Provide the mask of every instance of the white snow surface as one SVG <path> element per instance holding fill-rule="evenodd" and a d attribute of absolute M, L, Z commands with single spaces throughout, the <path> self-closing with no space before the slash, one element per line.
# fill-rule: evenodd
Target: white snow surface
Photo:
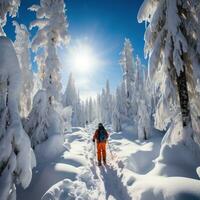
<path fill-rule="evenodd" d="M 88 200 L 153 200 L 195 200 L 200 199 L 200 182 L 197 174 L 200 171 L 193 162 L 195 157 L 191 158 L 192 152 L 185 154 L 188 150 L 186 146 L 177 144 L 175 149 L 176 155 L 172 150 L 165 149 L 171 157 L 171 165 L 169 168 L 173 175 L 169 173 L 162 176 L 155 172 L 158 167 L 162 170 L 164 164 L 158 162 L 156 158 L 164 156 L 163 151 L 159 155 L 162 137 L 160 133 L 154 132 L 148 141 L 139 141 L 136 134 L 128 132 L 113 132 L 111 128 L 106 127 L 110 135 L 109 140 L 109 145 L 107 145 L 107 165 L 98 167 L 95 156 L 96 149 L 91 139 L 96 128 L 94 124 L 84 128 L 72 128 L 72 133 L 65 133 L 65 140 L 63 151 L 58 154 L 46 159 L 39 163 L 33 173 L 33 180 L 30 185 L 25 191 L 19 190 L 17 199 L 22 200 L 40 200 L 71 200 L 75 199 Z M 189 172 L 193 170 L 193 174 L 187 173 L 180 175 L 181 167 L 187 170 L 188 166 Z M 186 169 L 180 165 L 181 161 L 188 161 Z M 59 145 L 56 140 L 52 148 Z M 166 161 L 170 157 L 166 157 L 165 162 Z M 196 177 L 193 176 L 196 172 Z"/>

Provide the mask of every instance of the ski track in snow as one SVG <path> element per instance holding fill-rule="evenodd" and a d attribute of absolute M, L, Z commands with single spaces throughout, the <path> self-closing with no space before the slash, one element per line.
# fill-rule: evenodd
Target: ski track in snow
<path fill-rule="evenodd" d="M 128 194 L 127 189 L 122 182 L 122 175 L 119 175 L 119 171 L 121 167 L 117 160 L 116 159 L 112 160 L 111 154 L 107 146 L 107 155 L 108 165 L 97 166 L 96 155 L 96 145 L 95 147 L 92 141 L 92 133 L 95 129 L 91 127 L 81 131 L 82 136 L 78 135 L 79 141 L 82 143 L 79 145 L 84 145 L 83 150 L 84 148 L 84 153 L 86 161 L 89 165 L 89 169 L 85 169 L 78 175 L 77 176 L 77 180 L 82 181 L 86 184 L 88 190 L 92 190 L 94 191 L 90 193 L 96 192 L 94 193 L 98 193 L 97 197 L 94 196 L 90 198 L 92 199 L 103 200 L 131 200 L 131 198 Z M 91 172 L 87 174 L 89 174 L 93 177 L 88 177 L 88 179 L 91 179 L 93 183 L 88 183 L 88 181 L 84 180 L 85 174 L 83 174 L 87 171 Z M 76 134 L 80 134 L 80 132 L 74 132 L 72 137 L 71 135 L 69 139 L 72 143 L 72 138 L 75 139 L 76 137 L 77 139 Z M 112 148 L 111 146 L 111 150 L 112 152 Z"/>

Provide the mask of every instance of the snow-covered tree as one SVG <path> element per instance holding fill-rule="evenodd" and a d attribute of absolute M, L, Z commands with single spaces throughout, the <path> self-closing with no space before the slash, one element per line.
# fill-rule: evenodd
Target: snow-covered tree
<path fill-rule="evenodd" d="M 112 126 L 115 131 L 120 131 L 128 126 L 127 124 L 133 128 L 135 133 L 137 134 L 137 128 L 139 131 L 139 107 L 142 99 L 145 103 L 147 110 L 146 116 L 151 116 L 151 112 L 149 103 L 151 98 L 151 90 L 148 91 L 146 86 L 148 86 L 146 77 L 143 76 L 144 67 L 141 62 L 137 55 L 134 59 L 133 53 L 133 49 L 131 43 L 129 39 L 125 39 L 124 48 L 122 52 L 122 57 L 120 63 L 122 66 L 123 74 L 123 78 L 122 82 L 118 88 L 117 88 L 113 104 L 115 105 L 110 109 L 113 110 L 112 117 Z"/>
<path fill-rule="evenodd" d="M 20 0 L 1 0 L 0 3 L 0 35 L 5 35 L 4 30 L 3 32 L 3 28 L 6 24 L 7 20 L 7 14 L 8 14 L 10 15 L 8 16 L 15 17 L 18 11 L 18 9 L 20 5 Z"/>
<path fill-rule="evenodd" d="M 53 135 L 60 135 L 60 138 L 64 140 L 62 136 L 64 131 L 62 115 L 60 111 L 61 104 L 60 100 L 61 96 L 60 69 L 60 65 L 57 53 L 57 48 L 62 45 L 66 44 L 68 40 L 67 30 L 68 26 L 65 15 L 65 5 L 63 0 L 40 0 L 40 6 L 34 5 L 29 10 L 35 11 L 37 19 L 31 23 L 30 28 L 39 27 L 36 34 L 32 41 L 32 48 L 35 53 L 37 53 L 35 59 L 39 65 L 39 69 L 42 81 L 43 89 L 37 92 L 34 98 L 33 107 L 29 116 L 26 122 L 26 128 L 31 138 L 33 148 L 34 146 L 43 142 Z"/>
<path fill-rule="evenodd" d="M 191 126 L 191 114 L 189 98 L 192 99 L 195 94 L 195 89 L 198 84 L 198 82 L 200 75 L 199 71 L 200 59 L 200 32 L 199 4 L 199 0 L 194 0 L 190 1 L 186 0 L 173 0 L 175 1 L 167 0 L 160 1 L 154 0 L 145 0 L 140 9 L 138 15 L 139 22 L 146 21 L 148 24 L 145 34 L 145 52 L 146 56 L 149 55 L 149 74 L 151 78 L 155 83 L 160 93 L 160 97 L 157 106 L 156 118 L 160 129 L 165 128 L 168 123 L 174 116 L 174 112 L 180 110 L 182 118 L 182 124 L 184 128 Z M 193 137 L 192 131 L 187 131 L 187 134 L 182 137 Z"/>
<path fill-rule="evenodd" d="M 107 79 L 105 88 L 103 88 L 101 94 L 97 96 L 97 101 L 93 103 L 96 104 L 96 110 L 95 108 L 93 112 L 96 112 L 94 119 L 98 119 L 100 121 L 104 123 L 111 124 L 112 119 L 113 105 L 113 99 L 112 95 L 110 91 L 110 87 L 109 82 Z"/>
<path fill-rule="evenodd" d="M 80 115 L 79 113 L 80 119 L 80 126 L 84 127 L 86 123 L 86 118 L 85 109 L 85 105 L 83 101 L 80 101 L 80 113 L 79 111 Z"/>
<path fill-rule="evenodd" d="M 1 59 L 0 68 L 0 153 L 0 196 L 1 200 L 5 200 L 16 199 L 16 189 L 15 184 L 21 184 L 23 188 L 27 188 L 31 180 L 32 174 L 32 168 L 36 165 L 34 154 L 31 148 L 29 137 L 28 137 L 23 128 L 19 114 L 18 106 L 19 104 L 19 97 L 21 86 L 21 72 L 16 54 L 14 47 L 12 43 L 7 37 L 1 36 L 0 39 L 0 61 Z"/>
<path fill-rule="evenodd" d="M 142 140 L 143 139 L 148 139 L 150 134 L 151 128 L 151 117 L 152 113 L 151 104 L 152 93 L 151 90 L 151 86 L 149 83 L 148 77 L 146 75 L 147 70 L 144 68 L 146 67 L 141 64 L 140 58 L 136 55 L 135 70 L 134 90 L 134 103 L 136 106 L 134 107 L 136 112 L 135 120 L 135 125 L 137 125 L 138 133 L 138 138 Z"/>
<path fill-rule="evenodd" d="M 99 94 L 97 94 L 96 100 L 97 98 L 96 102 L 97 100 L 96 105 L 96 117 L 98 121 L 102 121 L 101 118 L 101 95 Z"/>
<path fill-rule="evenodd" d="M 147 140 L 149 138 L 151 129 L 150 124 L 151 126 L 150 121 L 150 117 L 147 105 L 146 104 L 145 100 L 140 100 L 138 106 L 139 106 L 138 109 L 138 138 L 141 140 Z"/>
<path fill-rule="evenodd" d="M 118 87 L 116 91 L 115 100 L 114 105 L 115 103 L 114 109 L 112 115 L 112 126 L 114 130 L 114 131 L 118 132 L 121 131 L 122 116 L 120 112 L 121 110 L 121 91 L 119 87 Z"/>
<path fill-rule="evenodd" d="M 69 130 L 71 125 L 71 116 L 72 110 L 70 106 L 68 107 L 63 108 L 63 106 L 59 103 L 54 102 L 54 103 L 53 107 L 49 105 L 48 97 L 46 91 L 47 90 L 39 90 L 34 97 L 33 102 L 33 107 L 25 122 L 25 128 L 31 139 L 31 143 L 33 148 L 35 149 L 37 145 L 38 145 L 44 142 L 52 136 L 55 135 L 59 135 L 62 140 L 63 138 L 63 134 L 66 129 Z"/>
<path fill-rule="evenodd" d="M 64 93 L 63 100 L 63 105 L 66 106 L 70 106 L 74 105 L 74 101 L 75 101 L 77 97 L 77 93 L 75 83 L 75 81 L 72 73 L 70 73 L 68 80 L 67 86 Z"/>
<path fill-rule="evenodd" d="M 25 124 L 25 128 L 31 139 L 31 142 L 34 149 L 36 145 L 39 144 L 48 139 L 48 133 L 49 121 L 48 123 L 49 111 L 50 107 L 48 105 L 48 101 L 46 93 L 44 90 L 39 90 L 34 97 L 33 102 L 33 107 L 29 115 Z"/>
<path fill-rule="evenodd" d="M 22 74 L 22 91 L 20 95 L 20 114 L 23 118 L 27 117 L 27 116 L 31 109 L 32 105 L 32 100 L 33 94 L 32 94 L 34 86 L 32 68 L 31 70 L 31 65 L 29 47 L 30 49 L 29 33 L 25 25 L 21 24 L 20 26 L 15 20 L 13 23 L 15 26 L 16 39 L 14 43 L 15 48 L 19 62 Z"/>
<path fill-rule="evenodd" d="M 114 130 L 117 131 L 121 131 L 123 123 L 127 121 L 126 98 L 126 94 L 124 81 L 123 80 L 119 87 L 117 87 L 115 96 L 113 104 L 114 104 L 113 108 L 112 119 L 112 125 Z M 133 121 L 132 122 L 133 124 Z"/>
<path fill-rule="evenodd" d="M 89 122 L 92 122 L 93 120 L 93 101 L 91 97 L 89 99 Z"/>
<path fill-rule="evenodd" d="M 112 115 L 112 102 L 113 104 L 112 100 L 112 96 L 110 91 L 110 87 L 109 80 L 106 81 L 105 97 L 105 107 L 107 111 L 106 114 L 105 119 L 106 123 L 110 124 L 111 123 Z"/>
<path fill-rule="evenodd" d="M 72 73 L 70 73 L 66 89 L 63 96 L 63 105 L 64 107 L 71 106 L 72 108 L 72 125 L 75 126 L 83 126 L 85 122 L 82 121 L 83 117 L 81 117 L 81 102 L 78 91 L 77 90 L 75 85 L 75 81 L 73 76 Z"/>
<path fill-rule="evenodd" d="M 52 102 L 52 98 L 53 96 L 56 100 L 60 100 L 61 85 L 60 76 L 60 64 L 57 53 L 57 47 L 67 43 L 69 39 L 67 32 L 68 24 L 65 15 L 65 7 L 64 0 L 40 0 L 40 6 L 34 5 L 29 9 L 36 12 L 37 19 L 31 23 L 31 28 L 38 27 L 37 33 L 32 42 L 32 48 L 36 53 L 41 47 L 43 50 L 43 55 L 45 58 L 45 64 L 44 68 L 39 70 L 42 70 L 43 78 L 43 88 L 46 89 L 50 105 Z"/>
<path fill-rule="evenodd" d="M 133 54 L 133 50 L 131 42 L 129 39 L 125 39 L 124 46 L 123 50 L 121 54 L 121 58 L 120 63 L 122 67 L 123 73 L 123 81 L 125 86 L 126 98 L 126 116 L 129 118 L 133 118 L 133 114 L 134 114 L 132 102 L 133 101 L 133 97 L 134 79 L 134 69 Z"/>

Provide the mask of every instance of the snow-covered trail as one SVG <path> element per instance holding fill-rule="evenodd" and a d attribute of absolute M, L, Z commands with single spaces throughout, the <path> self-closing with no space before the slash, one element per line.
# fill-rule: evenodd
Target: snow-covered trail
<path fill-rule="evenodd" d="M 108 165 L 104 166 L 97 166 L 96 155 L 96 148 L 91 140 L 96 127 L 95 125 L 91 125 L 86 128 L 73 128 L 72 133 L 66 133 L 65 138 L 64 149 L 49 159 L 40 160 L 40 162 L 34 170 L 32 182 L 26 190 L 18 189 L 17 200 L 91 200 L 125 200 L 140 199 L 141 193 L 145 194 L 141 196 L 145 200 L 150 200 L 159 199 L 164 200 L 165 194 L 169 195 L 171 199 L 180 193 L 184 195 L 187 190 L 187 194 L 199 197 L 199 181 L 197 180 L 178 177 L 163 177 L 150 174 L 153 170 L 155 166 L 154 160 L 156 159 L 159 153 L 161 140 L 162 138 L 161 134 L 154 133 L 151 139 L 142 142 L 137 139 L 133 132 L 114 132 L 107 127 L 110 134 L 109 141 L 109 149 L 107 145 L 107 159 Z M 45 152 L 50 156 L 52 148 L 58 148 L 63 146 L 63 140 L 59 144 L 59 138 L 53 138 L 54 141 L 48 142 L 49 146 Z M 180 185 L 179 190 L 174 190 L 174 186 Z M 159 198 L 154 198 L 155 196 L 159 196 Z M 110 152 L 112 152 L 113 158 Z"/>
<path fill-rule="evenodd" d="M 120 163 L 118 159 L 112 154 L 111 155 L 112 148 L 109 149 L 108 144 L 107 147 L 107 165 L 97 166 L 96 157 L 96 146 L 95 144 L 91 142 L 91 134 L 90 134 L 94 129 L 92 126 L 92 129 L 87 128 L 88 139 L 85 144 L 86 144 L 87 148 L 86 149 L 87 152 L 90 152 L 89 156 L 85 156 L 87 160 L 89 157 L 89 161 L 91 166 L 90 168 L 93 175 L 99 182 L 99 188 L 96 188 L 100 191 L 99 192 L 104 194 L 104 199 L 111 199 L 120 200 L 122 199 L 127 200 L 131 199 L 129 195 L 128 194 L 127 189 L 122 182 L 122 177 L 119 176 L 118 171 L 123 165 L 120 166 Z"/>
<path fill-rule="evenodd" d="M 65 143 L 68 147 L 69 151 L 63 153 L 68 160 L 68 168 L 70 163 L 73 167 L 77 164 L 75 163 L 80 163 L 80 160 L 84 160 L 84 165 L 80 166 L 77 166 L 79 170 L 76 177 L 76 180 L 65 179 L 59 182 L 50 188 L 43 197 L 43 200 L 52 199 L 57 199 L 61 200 L 72 199 L 97 200 L 131 200 L 126 187 L 122 181 L 122 176 L 119 171 L 124 167 L 117 158 L 112 158 L 108 149 L 107 151 L 108 165 L 104 166 L 97 166 L 96 157 L 96 148 L 92 140 L 92 135 L 94 130 L 95 130 L 93 126 L 89 126 L 88 128 L 75 131 L 71 134 L 66 134 L 66 143 Z M 65 166 L 60 164 L 61 168 Z M 111 147 L 110 147 L 112 152 L 112 145 Z"/>
<path fill-rule="evenodd" d="M 104 166 L 97 166 L 96 157 L 96 147 L 92 141 L 93 132 L 95 131 L 96 125 L 90 125 L 86 128 L 73 128 L 72 133 L 66 133 L 65 138 L 64 149 L 55 156 L 48 160 L 42 160 L 33 171 L 33 178 L 30 186 L 25 190 L 19 190 L 17 198 L 19 200 L 40 200 L 42 197 L 42 200 L 73 200 L 77 199 L 88 200 L 129 200 L 133 199 L 131 192 L 135 177 L 134 172 L 141 174 L 145 174 L 152 169 L 154 165 L 153 160 L 157 157 L 159 150 L 161 137 L 154 138 L 152 141 L 141 143 L 134 138 L 135 137 L 133 133 L 115 133 L 108 129 L 110 134 L 109 141 L 109 147 L 107 144 L 107 161 L 108 165 Z M 49 155 L 52 148 L 58 148 L 59 145 L 54 139 L 54 143 L 49 145 L 50 149 L 46 150 Z M 112 152 L 113 157 L 112 157 L 110 152 Z"/>

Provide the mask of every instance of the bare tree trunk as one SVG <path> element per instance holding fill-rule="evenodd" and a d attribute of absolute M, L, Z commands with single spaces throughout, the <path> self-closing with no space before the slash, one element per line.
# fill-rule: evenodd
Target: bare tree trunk
<path fill-rule="evenodd" d="M 143 128 L 144 132 L 144 140 L 147 140 L 147 137 L 146 130 L 147 129 Z"/>
<path fill-rule="evenodd" d="M 179 77 L 178 75 L 177 78 L 177 82 L 179 97 L 181 110 L 182 118 L 182 122 L 183 128 L 189 126 L 191 126 L 191 116 L 189 103 L 189 99 L 187 85 L 187 81 L 186 77 L 185 66 L 182 72 L 181 70 Z"/>

